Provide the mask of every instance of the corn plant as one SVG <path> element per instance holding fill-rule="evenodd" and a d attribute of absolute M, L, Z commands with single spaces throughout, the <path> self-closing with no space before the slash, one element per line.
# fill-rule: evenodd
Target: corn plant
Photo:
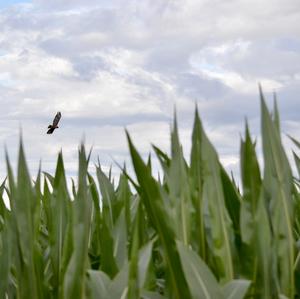
<path fill-rule="evenodd" d="M 58 154 L 55 175 L 39 171 L 35 180 L 31 179 L 26 162 L 22 142 L 20 143 L 17 173 L 15 177 L 6 154 L 7 177 L 0 187 L 0 298 L 41 299 L 67 298 L 148 299 L 161 298 L 188 299 L 297 298 L 300 294 L 300 180 L 293 174 L 281 140 L 279 115 L 276 103 L 272 115 L 267 108 L 261 90 L 261 123 L 264 170 L 260 168 L 254 143 L 247 123 L 245 129 L 245 136 L 241 141 L 240 155 L 241 175 L 239 187 L 222 166 L 217 153 L 204 130 L 197 109 L 195 111 L 190 160 L 184 158 L 175 115 L 171 135 L 171 149 L 169 155 L 154 145 L 153 150 L 161 165 L 162 174 L 158 180 L 153 174 L 151 157 L 145 162 L 126 131 L 135 177 L 130 176 L 124 166 L 116 185 L 111 173 L 105 174 L 100 164 L 96 165 L 96 175 L 92 176 L 88 171 L 90 153 L 86 153 L 84 145 L 80 145 L 77 183 L 68 188 L 62 152 Z M 294 153 L 296 168 L 300 176 L 300 158 Z M 300 150 L 300 143 L 292 137 L 296 147 Z M 9 201 L 9 208 L 3 198 L 6 193 Z"/>

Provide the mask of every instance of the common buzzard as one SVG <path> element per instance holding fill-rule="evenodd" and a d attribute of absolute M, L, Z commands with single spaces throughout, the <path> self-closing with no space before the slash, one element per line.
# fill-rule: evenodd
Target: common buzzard
<path fill-rule="evenodd" d="M 53 121 L 53 124 L 48 126 L 48 129 L 47 134 L 52 134 L 57 127 L 58 129 L 58 124 L 60 120 L 61 116 L 61 113 L 59 112 L 58 111 Z"/>

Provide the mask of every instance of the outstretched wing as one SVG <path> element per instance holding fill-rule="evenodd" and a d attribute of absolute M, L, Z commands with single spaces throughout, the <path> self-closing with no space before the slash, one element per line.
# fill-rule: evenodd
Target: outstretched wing
<path fill-rule="evenodd" d="M 58 112 L 55 117 L 53 121 L 53 127 L 55 128 L 58 124 L 60 120 L 61 116 L 61 114 L 62 113 Z"/>
<path fill-rule="evenodd" d="M 50 127 L 47 132 L 47 134 L 52 134 L 54 132 L 54 128 L 52 127 Z"/>

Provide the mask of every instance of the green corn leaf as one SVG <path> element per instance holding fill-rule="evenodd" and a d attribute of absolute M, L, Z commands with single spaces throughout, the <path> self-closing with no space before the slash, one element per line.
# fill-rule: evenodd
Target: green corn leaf
<path fill-rule="evenodd" d="M 274 250 L 272 246 L 272 240 L 271 229 L 268 214 L 266 208 L 264 199 L 263 192 L 262 190 L 257 203 L 257 207 L 255 217 L 255 239 L 254 243 L 256 246 L 254 247 L 257 254 L 257 278 L 253 279 L 256 283 L 255 288 L 253 292 L 257 294 L 258 298 L 272 298 L 272 293 L 275 289 L 272 277 L 272 265 Z"/>
<path fill-rule="evenodd" d="M 245 296 L 250 286 L 251 282 L 246 280 L 233 280 L 225 285 L 222 290 L 224 295 L 224 298 L 229 299 L 241 299 L 245 298 Z"/>
<path fill-rule="evenodd" d="M 240 215 L 241 197 L 233 182 L 230 178 L 226 171 L 220 163 L 221 175 L 222 183 L 224 196 L 226 207 L 231 218 L 234 230 L 236 232 L 237 236 L 238 237 L 239 237 L 240 225 Z"/>
<path fill-rule="evenodd" d="M 131 273 L 132 276 L 131 279 L 138 276 L 138 285 L 135 284 L 137 281 L 131 281 L 135 286 L 133 287 L 141 289 L 141 285 L 144 285 L 145 275 L 144 271 L 147 269 L 151 256 L 153 241 L 150 241 L 138 251 L 138 264 L 131 265 L 131 263 L 125 263 L 122 268 L 117 274 L 110 282 L 108 286 L 107 291 L 108 297 L 102 297 L 108 299 L 133 298 L 129 296 L 133 293 L 129 293 L 130 284 L 128 284 L 128 276 L 132 267 L 137 268 L 138 273 L 134 271 L 135 274 Z M 136 247 L 132 252 L 136 253 Z"/>
<path fill-rule="evenodd" d="M 100 186 L 100 189 L 102 185 L 102 212 L 99 218 L 100 222 L 100 226 L 98 227 L 100 236 L 99 237 L 99 242 L 101 257 L 101 270 L 105 272 L 110 278 L 114 277 L 118 271 L 118 266 L 114 254 L 115 251 L 113 247 L 118 248 L 114 243 L 113 234 L 113 222 L 112 209 L 113 207 L 109 201 L 111 197 L 115 197 L 113 187 L 108 179 L 105 174 L 101 172 L 97 167 L 98 175 L 97 175 Z M 96 204 L 98 209 L 100 202 L 98 204 L 98 199 L 93 203 Z M 108 189 L 110 191 L 104 191 Z M 100 181 L 102 182 L 100 185 Z M 112 225 L 111 227 L 108 225 Z"/>
<path fill-rule="evenodd" d="M 169 197 L 171 201 L 171 204 L 174 208 L 174 215 L 176 220 L 174 223 L 176 228 L 175 232 L 178 239 L 183 241 L 186 245 L 190 244 L 191 219 L 191 215 L 192 205 L 191 196 L 189 186 L 189 180 L 186 163 L 184 159 L 181 145 L 179 140 L 179 136 L 176 115 L 174 121 L 173 130 L 171 134 L 171 146 L 172 158 L 170 164 L 168 175 L 167 174 L 166 179 L 169 191 Z"/>
<path fill-rule="evenodd" d="M 108 287 L 108 297 L 105 299 L 126 299 L 128 296 L 128 280 L 129 266 L 127 262 L 123 267 L 117 274 L 111 282 Z"/>
<path fill-rule="evenodd" d="M 192 144 L 190 164 L 190 175 L 192 183 L 191 184 L 191 192 L 192 194 L 195 212 L 195 231 L 194 233 L 197 239 L 199 255 L 206 261 L 207 257 L 207 245 L 206 238 L 204 221 L 203 200 L 203 165 L 201 148 L 202 140 L 202 126 L 198 112 L 197 106 L 195 112 L 193 129 L 192 136 Z"/>
<path fill-rule="evenodd" d="M 296 165 L 299 177 L 300 177 L 300 159 L 298 155 L 294 152 L 293 153 L 293 154 Z M 300 142 L 298 141 L 294 138 L 290 136 L 289 137 L 297 147 L 299 150 L 300 148 Z"/>
<path fill-rule="evenodd" d="M 294 152 L 293 153 L 294 158 L 296 165 L 297 169 L 299 178 L 300 178 L 300 159 L 298 155 Z"/>
<path fill-rule="evenodd" d="M 177 246 L 180 256 L 181 261 L 185 275 L 187 281 L 192 295 L 192 299 L 214 299 L 223 298 L 220 288 L 216 279 L 210 270 L 207 266 L 196 253 L 178 241 Z"/>
<path fill-rule="evenodd" d="M 166 154 L 157 147 L 153 145 L 152 146 L 154 151 L 164 171 L 165 175 L 169 174 L 168 173 L 171 161 L 167 154 Z"/>
<path fill-rule="evenodd" d="M 254 217 L 256 212 L 257 204 L 260 193 L 262 183 L 258 161 L 256 155 L 255 149 L 255 145 L 252 141 L 250 135 L 248 125 L 246 122 L 245 137 L 245 141 L 241 141 L 241 147 L 240 151 L 241 159 L 241 171 L 243 190 L 243 200 L 241 210 L 241 230 L 243 242 L 247 244 L 253 243 L 254 231 Z"/>
<path fill-rule="evenodd" d="M 256 219 L 257 207 L 261 189 L 262 181 L 258 162 L 255 150 L 255 144 L 251 139 L 249 128 L 246 121 L 245 136 L 245 140 L 241 140 L 240 154 L 241 158 L 240 162 L 241 164 L 241 172 L 243 191 L 243 199 L 241 203 L 240 216 L 240 228 L 243 245 L 240 251 L 239 251 L 241 267 L 241 271 L 245 276 L 253 281 L 253 287 L 251 291 L 255 293 L 258 267 L 257 268 L 258 261 L 257 257 L 256 232 Z M 245 256 L 249 257 L 246 259 L 243 257 Z"/>
<path fill-rule="evenodd" d="M 93 202 L 92 212 L 91 231 L 91 237 L 89 247 L 89 253 L 91 261 L 91 267 L 94 269 L 99 269 L 100 265 L 101 245 L 100 239 L 101 235 L 100 231 L 101 225 L 101 218 L 100 201 L 99 196 L 95 182 L 93 178 L 89 173 L 88 175 L 89 187 L 91 195 Z"/>
<path fill-rule="evenodd" d="M 114 215 L 114 211 L 113 207 L 115 202 L 116 202 L 116 197 L 113 186 L 109 179 L 104 173 L 101 169 L 100 165 L 99 167 L 96 168 L 96 172 L 101 193 L 102 197 L 102 201 L 103 217 L 105 222 L 109 229 L 112 229 L 113 227 L 114 222 L 117 216 L 118 215 Z"/>
<path fill-rule="evenodd" d="M 142 290 L 141 298 L 144 299 L 166 299 L 166 297 L 165 297 L 160 294 L 155 292 L 143 291 Z"/>
<path fill-rule="evenodd" d="M 107 274 L 110 278 L 113 278 L 116 274 L 118 270 L 117 264 L 114 255 L 114 245 L 113 240 L 112 233 L 107 226 L 105 222 L 101 220 L 100 233 L 100 238 L 101 260 L 101 270 Z"/>
<path fill-rule="evenodd" d="M 288 135 L 289 137 L 297 147 L 299 150 L 300 148 L 300 142 L 298 141 L 294 138 Z"/>
<path fill-rule="evenodd" d="M 4 202 L 3 194 L 6 189 L 5 185 L 7 180 L 5 179 L 1 185 L 0 186 L 0 216 L 2 217 L 0 221 L 0 233 L 4 224 L 4 218 L 6 214 L 9 211 L 6 206 Z"/>
<path fill-rule="evenodd" d="M 273 96 L 274 100 L 274 105 L 273 112 L 274 110 L 273 114 L 274 112 L 273 119 L 274 125 L 280 135 L 281 128 L 280 127 L 280 119 L 278 105 L 277 100 L 277 96 L 275 92 Z"/>
<path fill-rule="evenodd" d="M 88 263 L 88 242 L 90 234 L 91 208 L 91 203 L 92 199 L 87 187 L 87 171 L 89 158 L 86 156 L 84 147 L 82 144 L 79 153 L 79 164 L 78 187 L 77 197 L 75 199 L 73 207 L 74 218 L 73 227 L 73 239 L 76 245 L 70 259 L 64 278 L 64 298 L 82 298 L 85 293 L 85 273 Z"/>
<path fill-rule="evenodd" d="M 73 198 L 76 198 L 77 194 L 75 183 L 74 179 L 72 178 L 71 177 L 71 182 L 72 186 L 71 184 L 72 187 L 71 187 Z"/>
<path fill-rule="evenodd" d="M 233 238 L 233 233 L 232 222 L 226 208 L 223 188 L 222 181 L 220 163 L 216 152 L 203 130 L 201 133 L 202 138 L 201 149 L 203 161 L 203 193 L 204 205 L 207 206 L 208 214 L 207 225 L 210 232 L 210 236 L 211 240 L 210 245 L 213 252 L 217 273 L 222 281 L 225 282 L 231 281 L 234 277 L 233 256 L 232 252 Z"/>
<path fill-rule="evenodd" d="M 87 273 L 87 277 L 86 281 L 87 287 L 86 285 L 87 293 L 87 298 L 94 299 L 105 298 L 109 298 L 108 289 L 109 286 L 111 282 L 110 281 L 109 277 L 103 272 L 102 271 L 88 270 Z"/>
<path fill-rule="evenodd" d="M 274 245 L 276 249 L 276 257 L 278 273 L 275 273 L 278 277 L 282 293 L 291 298 L 294 296 L 294 280 L 293 267 L 295 255 L 294 250 L 294 244 L 293 231 L 292 227 L 294 214 L 293 210 L 292 193 L 293 186 L 292 181 L 292 172 L 288 160 L 281 143 L 280 135 L 272 120 L 267 108 L 265 102 L 261 89 L 260 89 L 262 121 L 262 129 L 263 149 L 265 165 L 263 186 L 264 184 L 265 195 L 269 200 L 274 239 Z"/>
<path fill-rule="evenodd" d="M 41 256 L 39 248 L 37 248 L 37 239 L 35 226 L 36 214 L 39 210 L 39 203 L 33 189 L 25 158 L 22 141 L 21 139 L 19 149 L 18 170 L 17 183 L 14 184 L 11 171 L 9 165 L 8 165 L 10 185 L 11 203 L 12 213 L 14 225 L 13 224 L 14 237 L 18 243 L 16 254 L 18 259 L 18 270 L 17 274 L 18 286 L 18 293 L 21 298 L 27 298 L 24 296 L 28 296 L 31 298 L 42 298 L 42 275 Z"/>
<path fill-rule="evenodd" d="M 53 180 L 53 193 L 51 196 L 50 194 L 47 182 L 45 180 L 45 204 L 47 219 L 47 224 L 49 232 L 50 246 L 50 251 L 53 270 L 53 277 L 54 293 L 56 297 L 61 291 L 61 287 L 63 279 L 62 266 L 63 265 L 62 261 L 64 245 L 67 229 L 68 222 L 70 221 L 69 208 L 68 209 L 69 201 L 63 159 L 61 151 L 58 156 L 56 170 Z"/>
<path fill-rule="evenodd" d="M 5 208 L 1 193 L 0 205 L 2 206 L 0 216 L 0 298 L 5 298 L 5 294 L 7 293 L 8 286 L 10 273 L 10 269 L 12 260 L 11 251 L 12 253 L 13 240 L 11 236 L 11 232 L 10 227 L 11 216 L 7 209 Z M 0 188 L 2 190 L 3 183 Z"/>
<path fill-rule="evenodd" d="M 139 235 L 140 226 L 141 210 L 141 204 L 139 204 L 138 211 L 136 215 L 136 217 L 133 230 L 133 237 L 130 255 L 130 262 L 128 280 L 128 298 L 136 299 L 140 299 L 139 278 L 138 264 L 139 258 L 139 242 L 140 244 Z"/>
<path fill-rule="evenodd" d="M 49 181 L 51 185 L 52 186 L 54 182 L 54 177 L 50 174 L 46 172 L 43 172 L 43 173 L 45 176 Z"/>
<path fill-rule="evenodd" d="M 151 153 L 149 153 L 147 162 L 147 166 L 149 169 L 151 173 L 152 170 L 152 164 Z"/>
<path fill-rule="evenodd" d="M 183 274 L 178 254 L 176 248 L 174 237 L 174 231 L 170 226 L 167 213 L 164 209 L 163 202 L 158 185 L 152 177 L 148 167 L 147 167 L 134 147 L 128 134 L 127 136 L 132 160 L 138 181 L 140 185 L 141 195 L 141 199 L 146 209 L 148 215 L 155 227 L 165 250 L 165 257 L 167 261 L 168 269 L 172 291 L 175 298 L 190 298 L 190 294 Z"/>
<path fill-rule="evenodd" d="M 138 269 L 139 283 L 139 287 L 141 291 L 147 282 L 147 273 L 148 273 L 151 261 L 153 246 L 156 239 L 153 239 L 144 245 L 139 251 Z"/>
<path fill-rule="evenodd" d="M 125 209 L 125 213 L 126 225 L 127 235 L 131 233 L 130 228 L 131 230 L 131 217 L 130 204 L 132 196 L 132 194 L 129 186 L 127 177 L 122 173 L 120 177 L 119 184 L 119 185 L 116 192 L 118 202 L 121 202 Z"/>
<path fill-rule="evenodd" d="M 125 212 L 123 208 L 114 226 L 112 233 L 113 238 L 114 242 L 113 248 L 113 254 L 115 258 L 117 265 L 119 269 L 122 268 L 123 265 L 127 259 L 127 232 L 126 225 Z"/>

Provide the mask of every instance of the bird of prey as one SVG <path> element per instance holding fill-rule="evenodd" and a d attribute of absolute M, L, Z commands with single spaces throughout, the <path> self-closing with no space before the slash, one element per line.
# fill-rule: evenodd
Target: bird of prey
<path fill-rule="evenodd" d="M 61 117 L 61 113 L 59 112 L 57 112 L 56 116 L 54 118 L 52 125 L 49 125 L 48 128 L 47 134 L 52 134 L 57 127 L 58 129 L 58 124 L 59 122 Z"/>

